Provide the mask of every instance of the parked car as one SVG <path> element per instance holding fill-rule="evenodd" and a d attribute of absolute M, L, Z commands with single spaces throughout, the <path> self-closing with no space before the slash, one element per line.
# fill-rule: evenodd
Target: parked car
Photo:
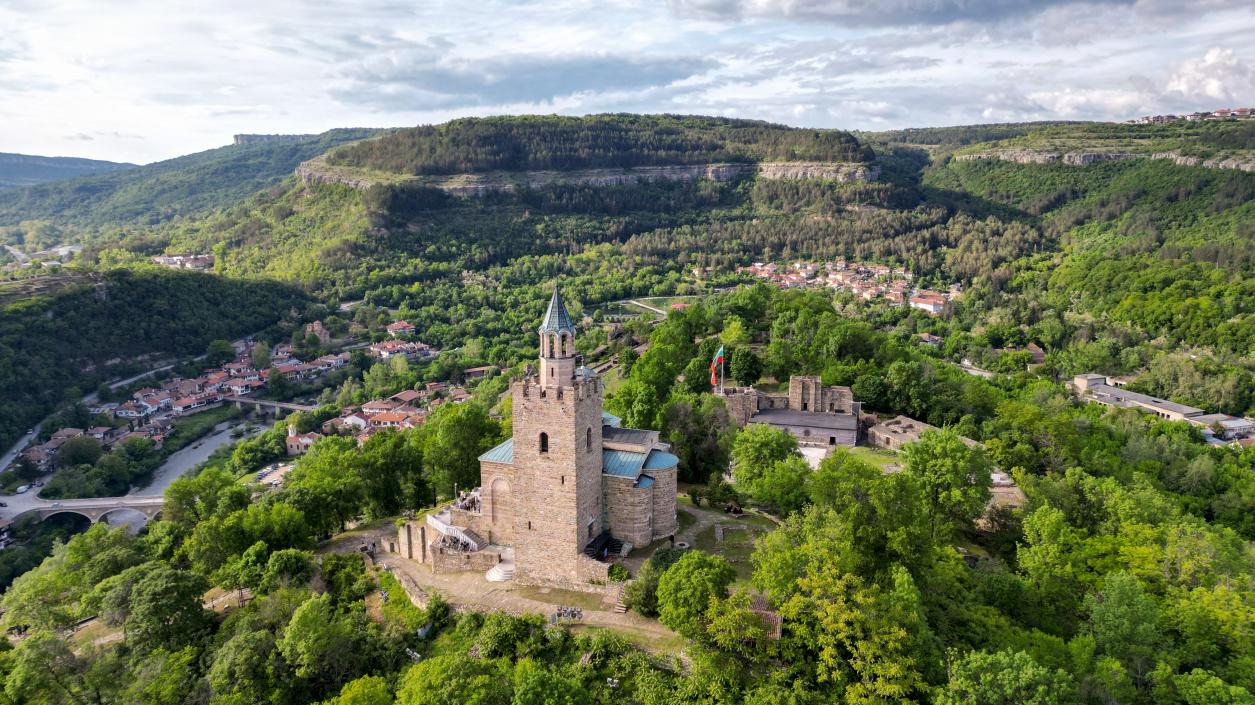
<path fill-rule="evenodd" d="M 30 485 L 22 485 L 15 489 L 15 494 L 23 494 L 30 489 Z"/>
<path fill-rule="evenodd" d="M 0 501 L 0 507 L 6 507 L 8 506 L 6 502 Z"/>

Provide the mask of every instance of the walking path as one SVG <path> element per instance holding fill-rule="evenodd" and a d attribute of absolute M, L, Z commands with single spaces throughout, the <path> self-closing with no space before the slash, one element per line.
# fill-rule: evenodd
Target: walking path
<path fill-rule="evenodd" d="M 628 300 L 628 303 L 658 314 L 666 318 L 666 312 L 656 307 L 644 303 L 638 299 Z"/>

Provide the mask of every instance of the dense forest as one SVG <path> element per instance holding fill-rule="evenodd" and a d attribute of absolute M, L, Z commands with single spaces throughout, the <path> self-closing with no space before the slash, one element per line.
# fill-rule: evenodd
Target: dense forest
<path fill-rule="evenodd" d="M 403 174 L 450 174 L 499 170 L 539 170 L 730 162 L 793 161 L 860 162 L 871 159 L 871 151 L 848 133 L 836 130 L 799 129 L 759 121 L 695 116 L 610 114 L 581 117 L 549 116 L 514 116 L 460 119 L 437 125 L 400 130 L 333 151 L 329 163 Z"/>
<path fill-rule="evenodd" d="M 149 360 L 203 353 L 212 339 L 229 340 L 268 329 L 284 317 L 302 312 L 308 300 L 294 288 L 274 282 L 230 279 L 216 276 L 141 267 L 71 278 L 53 293 L 6 299 L 0 312 L 0 446 L 6 447 L 38 420 L 64 403 L 75 402 L 102 382 L 126 371 L 136 371 L 134 359 L 143 356 Z"/>

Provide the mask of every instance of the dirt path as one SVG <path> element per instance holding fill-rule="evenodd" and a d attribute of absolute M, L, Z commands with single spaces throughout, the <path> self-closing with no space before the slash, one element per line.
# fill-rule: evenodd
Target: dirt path
<path fill-rule="evenodd" d="M 678 511 L 684 511 L 695 517 L 695 523 L 677 533 L 676 538 L 677 543 L 682 542 L 687 543 L 691 548 L 695 543 L 696 537 L 706 529 L 729 518 L 722 512 L 704 509 L 690 505 L 685 505 Z"/>

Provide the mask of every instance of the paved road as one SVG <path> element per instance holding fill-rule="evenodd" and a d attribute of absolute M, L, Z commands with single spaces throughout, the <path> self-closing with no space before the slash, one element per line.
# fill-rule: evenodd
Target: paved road
<path fill-rule="evenodd" d="M 661 309 L 644 303 L 638 299 L 635 299 L 625 302 L 658 314 L 665 318 L 667 314 Z"/>
<path fill-rule="evenodd" d="M 4 455 L 0 456 L 0 469 L 7 470 L 19 455 L 34 438 L 38 437 L 43 424 L 42 420 L 34 428 L 33 433 L 23 435 L 14 446 L 9 449 Z"/>
<path fill-rule="evenodd" d="M 12 246 L 6 244 L 5 247 L 16 260 L 20 264 L 24 264 L 29 261 L 29 257 L 19 250 Z"/>

